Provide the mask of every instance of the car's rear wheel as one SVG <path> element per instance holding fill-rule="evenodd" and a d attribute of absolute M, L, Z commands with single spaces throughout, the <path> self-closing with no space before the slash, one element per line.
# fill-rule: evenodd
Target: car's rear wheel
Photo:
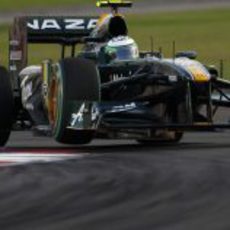
<path fill-rule="evenodd" d="M 136 140 L 139 142 L 137 143 L 149 145 L 156 144 L 175 144 L 180 142 L 183 137 L 183 132 L 175 132 L 177 131 L 171 132 L 166 132 L 168 131 L 161 133 L 160 135 L 156 135 L 155 137 L 147 139 L 142 139 Z"/>
<path fill-rule="evenodd" d="M 53 128 L 53 134 L 56 140 L 61 143 L 70 144 L 85 144 L 89 143 L 92 139 L 94 135 L 95 131 L 90 129 L 71 129 L 67 128 L 70 122 L 74 104 L 74 110 L 77 112 L 81 107 L 83 102 L 92 102 L 99 101 L 100 97 L 100 86 L 98 72 L 93 62 L 82 58 L 68 58 L 60 61 L 57 66 L 55 77 L 52 82 L 51 89 L 52 87 L 52 105 L 50 110 L 52 114 L 49 114 Z"/>
<path fill-rule="evenodd" d="M 0 67 L 0 147 L 4 146 L 8 140 L 11 130 L 13 118 L 13 97 L 10 80 L 7 70 L 3 67 Z"/>

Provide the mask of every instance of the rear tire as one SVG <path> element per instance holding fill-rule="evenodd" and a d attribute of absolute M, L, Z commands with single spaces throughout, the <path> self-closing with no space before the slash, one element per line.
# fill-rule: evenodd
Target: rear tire
<path fill-rule="evenodd" d="M 0 67 L 0 147 L 4 146 L 8 140 L 11 132 L 12 123 L 13 119 L 13 97 L 10 80 L 9 75 L 7 71 L 4 67 Z"/>
<path fill-rule="evenodd" d="M 58 65 L 60 70 L 57 72 L 57 76 L 58 88 L 56 97 L 57 101 L 56 112 L 56 119 L 54 123 L 53 130 L 54 136 L 56 140 L 61 143 L 70 144 L 87 144 L 93 139 L 95 131 L 91 130 L 75 130 L 67 129 L 68 123 L 71 117 L 71 101 L 79 101 L 79 109 L 83 101 L 99 101 L 100 97 L 100 87 L 98 73 L 94 63 L 91 61 L 81 58 L 68 58 L 60 61 Z"/>

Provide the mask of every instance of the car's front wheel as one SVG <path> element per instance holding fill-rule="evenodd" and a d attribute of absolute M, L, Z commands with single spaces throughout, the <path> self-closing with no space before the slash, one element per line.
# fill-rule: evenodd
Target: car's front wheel
<path fill-rule="evenodd" d="M 73 109 L 75 112 L 74 116 L 82 109 L 83 105 L 89 102 L 96 102 L 100 100 L 100 85 L 98 73 L 96 66 L 93 62 L 82 58 L 67 58 L 62 60 L 57 64 L 56 69 L 55 77 L 50 85 L 52 93 L 51 99 L 52 103 L 49 116 L 50 117 L 53 129 L 53 134 L 56 140 L 61 143 L 70 144 L 86 144 L 90 142 L 94 136 L 95 131 L 90 129 L 73 129 L 69 128 L 71 119 L 71 116 L 73 116 Z"/>

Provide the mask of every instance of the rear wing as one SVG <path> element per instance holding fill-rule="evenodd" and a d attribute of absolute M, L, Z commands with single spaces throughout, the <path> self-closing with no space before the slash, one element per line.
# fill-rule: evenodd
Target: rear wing
<path fill-rule="evenodd" d="M 27 30 L 28 42 L 39 43 L 37 42 L 44 43 L 63 43 L 67 42 L 68 44 L 68 39 L 75 38 L 80 38 L 89 36 L 91 31 L 96 27 L 97 19 L 98 18 L 84 17 L 51 17 L 47 18 L 41 17 L 35 17 L 31 18 L 26 18 L 27 24 Z"/>
<path fill-rule="evenodd" d="M 33 16 L 31 17 L 19 17 L 15 18 L 12 26 L 9 32 L 9 69 L 12 81 L 13 89 L 17 94 L 19 86 L 19 81 L 18 76 L 20 71 L 27 65 L 28 61 L 28 43 L 38 43 L 40 44 L 45 43 L 55 44 L 70 45 L 74 45 L 78 43 L 84 42 L 84 38 L 86 38 L 90 35 L 91 31 L 95 28 L 99 17 L 75 17 L 77 16 L 69 17 L 71 16 L 66 17 L 60 16 L 61 17 L 43 16 Z"/>

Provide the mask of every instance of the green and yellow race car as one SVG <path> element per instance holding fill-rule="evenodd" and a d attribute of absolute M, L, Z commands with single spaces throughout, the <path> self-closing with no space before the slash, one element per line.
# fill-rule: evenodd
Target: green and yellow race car
<path fill-rule="evenodd" d="M 134 139 L 141 143 L 169 142 L 174 143 L 179 142 L 185 131 L 212 131 L 230 128 L 227 115 L 225 120 L 216 122 L 215 116 L 221 106 L 229 115 L 230 97 L 228 93 L 230 88 L 230 82 L 219 78 L 217 69 L 203 64 L 196 60 L 196 53 L 191 51 L 179 52 L 169 59 L 163 58 L 160 52 L 149 51 L 145 52 L 140 51 L 134 39 L 129 36 L 127 23 L 125 19 L 119 12 L 119 7 L 132 7 L 132 1 L 109 1 L 98 1 L 97 6 L 111 8 L 111 12 L 97 17 L 63 17 L 40 17 L 34 16 L 16 18 L 10 31 L 9 74 L 4 68 L 0 69 L 0 108 L 0 145 L 2 146 L 6 143 L 11 130 L 17 124 L 22 129 L 31 129 L 38 132 L 42 135 L 52 136 L 56 141 L 67 144 L 86 144 L 95 138 L 109 138 Z M 39 43 L 58 44 L 62 46 L 60 61 L 44 60 L 41 64 L 34 66 L 28 66 L 27 62 L 28 54 L 28 47 L 29 43 Z M 76 47 L 79 43 L 82 47 L 81 52 L 76 53 Z M 67 46 L 71 47 L 71 52 L 68 56 L 65 51 Z"/>

